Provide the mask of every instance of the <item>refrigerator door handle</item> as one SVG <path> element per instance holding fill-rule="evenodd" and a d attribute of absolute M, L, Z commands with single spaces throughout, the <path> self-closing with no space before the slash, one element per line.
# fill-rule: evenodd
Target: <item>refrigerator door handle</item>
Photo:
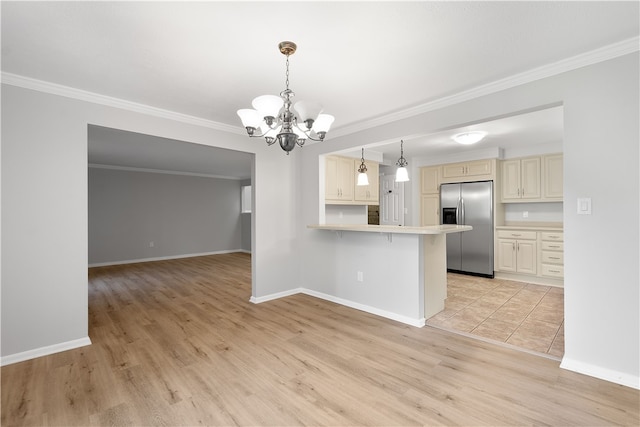
<path fill-rule="evenodd" d="M 461 199 L 459 198 L 457 202 L 456 211 L 456 224 L 460 225 L 461 223 L 461 218 L 462 210 L 461 203 Z"/>
<path fill-rule="evenodd" d="M 466 225 L 465 212 L 464 199 L 462 198 L 460 199 L 461 213 L 461 220 L 459 223 L 459 224 L 464 225 Z"/>

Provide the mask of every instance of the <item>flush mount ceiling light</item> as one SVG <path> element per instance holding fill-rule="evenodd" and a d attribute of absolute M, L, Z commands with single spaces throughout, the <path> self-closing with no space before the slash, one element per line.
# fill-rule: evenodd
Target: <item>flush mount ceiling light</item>
<path fill-rule="evenodd" d="M 482 140 L 487 134 L 487 132 L 481 131 L 468 131 L 470 132 L 465 132 L 457 134 L 451 137 L 454 141 L 460 144 L 465 145 L 471 145 L 476 143 Z"/>
<path fill-rule="evenodd" d="M 358 169 L 358 174 L 357 185 L 360 186 L 364 186 L 369 185 L 366 166 L 364 162 L 364 148 L 362 148 L 361 164 Z"/>
<path fill-rule="evenodd" d="M 294 92 L 289 89 L 289 56 L 295 53 L 297 47 L 295 43 L 288 41 L 284 41 L 279 44 L 279 51 L 286 56 L 286 87 L 279 96 L 271 95 L 262 95 L 254 99 L 252 103 L 253 109 L 241 109 L 237 111 L 250 137 L 265 137 L 267 144 L 271 145 L 278 141 L 281 147 L 287 154 L 294 149 L 296 144 L 302 147 L 307 139 L 314 141 L 323 141 L 334 120 L 333 116 L 326 114 L 322 114 L 323 107 L 316 103 L 299 101 L 292 107 L 291 98 L 295 96 Z M 263 134 L 255 134 L 258 127 Z M 304 122 L 304 128 L 300 126 Z"/>
<path fill-rule="evenodd" d="M 396 164 L 398 167 L 395 180 L 397 182 L 404 182 L 409 181 L 408 170 L 407 172 L 406 166 L 408 166 L 408 162 L 406 160 L 403 156 L 403 140 L 401 140 L 401 155 Z"/>

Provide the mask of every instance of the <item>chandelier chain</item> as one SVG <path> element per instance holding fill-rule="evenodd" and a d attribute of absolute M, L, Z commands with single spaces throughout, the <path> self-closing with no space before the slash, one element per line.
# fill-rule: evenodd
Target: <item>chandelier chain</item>
<path fill-rule="evenodd" d="M 286 88 L 288 91 L 289 87 L 289 55 L 286 55 Z"/>

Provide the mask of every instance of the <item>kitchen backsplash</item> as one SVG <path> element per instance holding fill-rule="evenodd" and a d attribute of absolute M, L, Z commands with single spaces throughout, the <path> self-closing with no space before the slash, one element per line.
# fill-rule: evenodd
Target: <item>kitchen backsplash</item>
<path fill-rule="evenodd" d="M 556 203 L 519 203 L 505 204 L 505 221 L 510 223 L 513 222 L 544 222 L 563 223 L 563 202 L 558 202 Z"/>

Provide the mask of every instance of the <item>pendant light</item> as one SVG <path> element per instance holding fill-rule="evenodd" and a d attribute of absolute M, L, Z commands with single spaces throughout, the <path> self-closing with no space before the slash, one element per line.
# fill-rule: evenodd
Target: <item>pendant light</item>
<path fill-rule="evenodd" d="M 404 182 L 409 181 L 409 176 L 407 171 L 406 166 L 408 166 L 408 162 L 406 160 L 403 155 L 403 140 L 401 140 L 401 155 L 396 164 L 398 167 L 396 174 L 395 182 Z"/>
<path fill-rule="evenodd" d="M 364 162 L 364 148 L 362 148 L 361 164 L 358 169 L 358 173 L 357 186 L 364 186 L 369 185 L 366 166 Z"/>

